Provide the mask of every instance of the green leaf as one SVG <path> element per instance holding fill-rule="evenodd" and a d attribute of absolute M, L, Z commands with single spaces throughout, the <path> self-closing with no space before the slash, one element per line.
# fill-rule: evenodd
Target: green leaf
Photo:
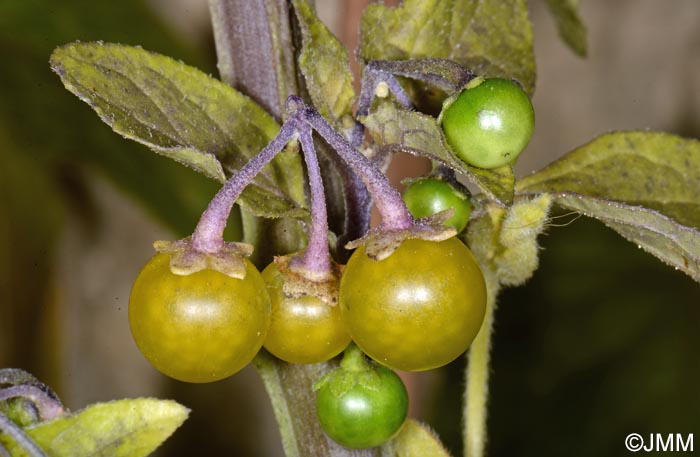
<path fill-rule="evenodd" d="M 547 0 L 547 4 L 556 22 L 559 34 L 563 41 L 579 56 L 585 57 L 587 53 L 587 35 L 586 28 L 579 14 L 579 0 Z"/>
<path fill-rule="evenodd" d="M 63 0 L 57 14 L 46 14 L 46 0 L 26 0 L 21 2 L 0 2 L 0 58 L 14 65 L 6 65 L 0 73 L 0 122 L 8 134 L 0 145 L 8 145 L 11 151 L 31 158 L 34 163 L 44 169 L 57 188 L 53 192 L 58 196 L 64 196 L 66 177 L 73 182 L 80 181 L 84 172 L 96 172 L 107 179 L 180 237 L 190 233 L 203 209 L 219 187 L 217 183 L 176 163 L 146 151 L 141 145 L 123 139 L 95 121 L 93 113 L 66 93 L 47 66 L 47 59 L 57 44 L 80 39 L 85 41 L 103 39 L 117 42 L 134 41 L 212 70 L 216 67 L 185 47 L 178 37 L 165 27 L 143 0 L 127 0 L 95 3 L 88 0 Z M 81 203 L 89 199 L 77 197 Z"/>
<path fill-rule="evenodd" d="M 508 166 L 490 170 L 473 167 L 461 161 L 451 152 L 446 144 L 443 133 L 435 118 L 416 112 L 403 109 L 392 103 L 382 103 L 377 109 L 361 120 L 374 139 L 379 145 L 391 150 L 411 153 L 417 155 L 423 155 L 446 164 L 457 171 L 464 174 L 490 198 L 494 199 L 504 204 L 510 203 L 513 198 L 513 190 L 515 182 L 512 168 Z"/>
<path fill-rule="evenodd" d="M 360 55 L 366 61 L 379 59 L 398 60 L 429 57 L 452 59 L 480 75 L 516 78 L 531 95 L 534 90 L 535 68 L 532 31 L 525 0 L 405 0 L 401 6 L 391 7 L 378 3 L 371 4 L 366 9 L 362 19 Z"/>
<path fill-rule="evenodd" d="M 392 444 L 395 457 L 422 457 L 426 456 L 437 457 L 449 457 L 450 455 L 444 447 L 437 436 L 426 426 L 412 419 L 408 419 L 404 424 L 400 432 L 394 439 Z"/>
<path fill-rule="evenodd" d="M 627 238 L 667 263 L 700 281 L 700 210 L 700 142 L 663 133 L 645 132 L 618 132 L 606 134 L 571 152 L 552 164 L 518 183 L 518 192 L 532 193 L 551 192 L 558 204 L 601 220 Z"/>
<path fill-rule="evenodd" d="M 349 65 L 347 50 L 342 44 L 317 17 L 311 5 L 305 0 L 294 0 L 293 3 L 297 18 L 301 27 L 303 45 L 299 57 L 299 67 L 305 79 L 307 88 L 314 105 L 325 118 L 338 121 L 345 115 L 350 115 L 355 98 L 355 93 L 353 87 L 353 78 Z"/>
<path fill-rule="evenodd" d="M 562 193 L 554 195 L 554 201 L 561 206 L 600 220 L 606 225 L 621 234 L 622 236 L 676 269 L 681 270 L 696 281 L 700 282 L 700 231 L 695 228 L 684 226 L 657 211 L 638 206 L 631 206 L 623 203 L 590 197 L 572 193 Z"/>
<path fill-rule="evenodd" d="M 700 141 L 663 133 L 630 131 L 605 134 L 578 148 L 541 170 L 519 181 L 517 187 L 519 192 L 573 192 L 583 195 L 621 202 L 634 206 L 641 206 L 656 210 L 686 226 L 700 227 Z"/>
<path fill-rule="evenodd" d="M 183 423 L 189 414 L 189 410 L 173 401 L 142 398 L 94 404 L 74 414 L 27 428 L 24 430 L 50 457 L 121 457 L 136 457 L 149 455 Z M 5 436 L 0 434 L 0 442 L 7 447 L 13 457 L 27 455 Z"/>
<path fill-rule="evenodd" d="M 223 83 L 208 76 L 196 69 L 164 56 L 133 47 L 113 44 L 89 43 L 74 43 L 56 49 L 51 58 L 52 69 L 61 76 L 66 87 L 94 109 L 103 121 L 125 137 L 142 143 L 159 153 L 185 164 L 206 175 L 221 182 L 225 180 L 224 169 L 232 174 L 258 152 L 276 135 L 279 126 L 266 112 L 251 100 Z M 295 158 L 283 154 L 274 164 L 267 167 L 244 192 L 239 201 L 246 208 L 261 216 L 276 217 L 300 213 L 302 202 L 299 195 L 290 195 L 282 184 L 286 162 Z"/>

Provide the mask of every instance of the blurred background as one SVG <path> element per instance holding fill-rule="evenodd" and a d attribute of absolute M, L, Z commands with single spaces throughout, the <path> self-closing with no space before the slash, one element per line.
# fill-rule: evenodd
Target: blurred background
<path fill-rule="evenodd" d="M 74 40 L 101 40 L 136 45 L 174 57 L 215 75 L 215 56 L 206 0 L 124 0 L 117 2 L 26 0 L 0 0 L 0 366 L 25 368 L 54 387 L 69 408 L 78 409 L 93 402 L 126 397 L 151 396 L 175 399 L 194 410 L 185 424 L 157 453 L 163 456 L 205 455 L 273 456 L 282 454 L 271 408 L 255 372 L 250 367 L 228 380 L 209 385 L 188 385 L 169 380 L 150 367 L 135 347 L 128 328 L 127 307 L 130 286 L 144 262 L 152 255 L 151 241 L 186 236 L 217 188 L 216 184 L 111 132 L 88 107 L 64 89 L 47 64 L 54 47 Z M 624 456 L 624 437 L 630 433 L 700 433 L 700 285 L 668 268 L 595 221 L 562 214 L 542 238 L 541 267 L 525 287 L 504 291 L 497 314 L 489 423 L 491 456 Z M 582 1 L 582 14 L 589 33 L 589 58 L 579 59 L 563 45 L 543 1 L 531 0 L 530 9 L 534 25 L 538 75 L 535 103 L 537 122 L 535 136 L 516 167 L 520 175 L 527 174 L 605 131 L 621 129 L 661 130 L 697 138 L 700 134 L 700 4 L 695 0 Z M 434 427 L 455 455 L 461 454 L 458 404 L 463 383 L 463 359 L 446 368 L 413 376 L 413 415 Z M 357 42 L 357 24 L 366 0 L 317 0 L 319 15 L 352 50 Z M 399 156 L 392 167 L 393 176 L 419 175 L 426 169 L 425 161 Z"/>

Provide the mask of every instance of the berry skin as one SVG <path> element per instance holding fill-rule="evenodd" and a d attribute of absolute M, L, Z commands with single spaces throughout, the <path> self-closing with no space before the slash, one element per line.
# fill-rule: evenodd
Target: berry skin
<path fill-rule="evenodd" d="M 286 297 L 283 291 L 283 277 L 273 261 L 262 273 L 271 299 L 272 317 L 270 328 L 264 345 L 267 350 L 277 357 L 287 362 L 300 364 L 319 363 L 328 360 L 343 351 L 350 342 L 350 337 L 341 319 L 339 307 L 329 305 L 317 298 L 309 295 L 296 298 Z"/>
<path fill-rule="evenodd" d="M 451 208 L 454 209 L 454 215 L 444 222 L 444 225 L 454 227 L 458 233 L 464 230 L 468 222 L 471 209 L 471 204 L 468 198 L 454 188 L 449 184 L 439 179 L 433 178 L 422 178 L 411 183 L 406 189 L 403 194 L 403 198 L 409 210 L 414 217 L 421 218 L 433 215 Z"/>
<path fill-rule="evenodd" d="M 482 271 L 468 248 L 455 237 L 441 242 L 412 239 L 405 240 L 390 256 L 380 261 L 369 259 L 362 246 L 354 252 L 347 264 L 341 279 L 339 302 L 343 319 L 354 341 L 369 356 L 378 362 L 393 369 L 420 371 L 436 368 L 449 363 L 466 350 L 480 329 L 485 314 L 486 302 L 486 290 Z"/>
<path fill-rule="evenodd" d="M 329 373 L 318 388 L 316 400 L 316 412 L 321 426 L 328 436 L 343 446 L 354 449 L 363 449 L 379 446 L 387 442 L 399 432 L 407 416 L 409 399 L 405 386 L 399 376 L 391 370 L 373 363 L 360 371 L 351 371 L 340 368 Z"/>
<path fill-rule="evenodd" d="M 534 131 L 534 111 L 529 97 L 515 81 L 497 78 L 486 79 L 477 78 L 468 84 L 466 88 L 454 99 L 448 99 L 441 114 L 441 123 L 447 142 L 455 153 L 465 162 L 476 167 L 491 169 L 499 167 L 513 162 L 527 145 Z"/>
<path fill-rule="evenodd" d="M 129 319 L 134 340 L 145 357 L 153 366 L 164 374 L 180 381 L 196 383 L 210 382 L 226 378 L 241 369 L 251 361 L 263 344 L 270 322 L 270 302 L 263 279 L 255 267 L 246 259 L 246 275 L 244 279 L 232 278 L 214 270 L 207 269 L 188 275 L 177 275 L 170 272 L 169 255 L 160 253 L 149 260 L 141 271 L 133 286 L 129 303 Z"/>

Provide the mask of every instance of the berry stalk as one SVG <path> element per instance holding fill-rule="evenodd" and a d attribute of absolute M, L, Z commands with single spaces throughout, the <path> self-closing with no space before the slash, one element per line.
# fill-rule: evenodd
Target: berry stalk
<path fill-rule="evenodd" d="M 324 188 L 319 164 L 313 141 L 311 127 L 301 123 L 298 127 L 299 138 L 307 168 L 307 172 L 311 194 L 311 226 L 308 232 L 308 244 L 302 256 L 292 259 L 292 268 L 301 268 L 306 274 L 316 278 L 327 278 L 331 273 L 331 266 L 328 242 L 328 227 Z"/>
<path fill-rule="evenodd" d="M 229 179 L 211 201 L 201 218 L 192 236 L 192 244 L 195 250 L 208 253 L 217 253 L 223 245 L 223 233 L 230 213 L 234 204 L 244 189 L 255 177 L 285 146 L 294 136 L 296 132 L 295 123 L 285 122 L 276 137 L 256 156 L 248 162 L 235 174 Z"/>

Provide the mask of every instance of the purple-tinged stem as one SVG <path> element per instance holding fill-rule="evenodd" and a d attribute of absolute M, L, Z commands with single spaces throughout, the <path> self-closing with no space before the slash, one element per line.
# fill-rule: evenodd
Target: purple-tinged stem
<path fill-rule="evenodd" d="M 247 163 L 225 183 L 221 190 L 216 194 L 203 214 L 192 236 L 192 244 L 195 249 L 202 252 L 213 253 L 219 251 L 223 244 L 223 234 L 231 209 L 243 190 L 255 177 L 285 146 L 294 135 L 296 131 L 296 124 L 292 122 L 285 122 L 276 137 L 256 156 Z"/>
<path fill-rule="evenodd" d="M 356 113 L 356 118 L 364 117 L 368 115 L 375 97 L 378 85 L 382 82 L 386 84 L 391 92 L 400 104 L 409 110 L 413 105 L 412 101 L 399 82 L 392 74 L 373 67 L 370 65 L 365 69 L 361 85 L 361 90 Z M 351 134 L 351 143 L 353 147 L 358 148 L 361 146 L 364 135 L 364 126 L 357 120 Z"/>
<path fill-rule="evenodd" d="M 370 109 L 375 96 L 377 86 L 379 83 L 376 73 L 367 68 L 365 68 L 362 79 L 360 95 L 358 101 L 358 107 L 355 118 L 368 115 Z M 355 124 L 352 131 L 350 140 L 353 147 L 358 148 L 361 146 L 364 135 L 364 125 L 357 120 L 355 120 Z"/>
<path fill-rule="evenodd" d="M 6 400 L 12 398 L 21 397 L 29 399 L 36 407 L 39 412 L 40 417 L 44 420 L 52 419 L 61 416 L 65 411 L 63 405 L 57 400 L 49 395 L 38 387 L 30 385 L 18 385 L 6 388 L 0 390 L 0 401 Z"/>
<path fill-rule="evenodd" d="M 337 168 L 343 181 L 345 202 L 345 220 L 344 233 L 338 240 L 340 246 L 344 246 L 345 242 L 359 238 L 366 234 L 370 227 L 372 201 L 372 197 L 362 181 L 337 154 L 331 156 L 337 164 Z"/>
<path fill-rule="evenodd" d="M 311 194 L 311 225 L 308 235 L 308 244 L 302 257 L 293 259 L 292 267 L 298 265 L 306 272 L 323 279 L 331 274 L 331 266 L 328 242 L 328 227 L 324 188 L 319 164 L 313 141 L 311 127 L 297 120 L 300 141 L 307 167 L 307 172 Z"/>
<path fill-rule="evenodd" d="M 473 72 L 453 61 L 445 59 L 420 59 L 416 60 L 378 60 L 372 61 L 367 64 L 367 69 L 373 71 L 383 74 L 405 77 L 424 82 L 431 85 L 435 86 L 448 93 L 452 93 L 460 89 L 475 76 Z"/>
<path fill-rule="evenodd" d="M 3 414 L 0 412 L 0 431 L 7 435 L 19 445 L 29 457 L 48 457 L 42 450 L 22 429 Z"/>
<path fill-rule="evenodd" d="M 382 220 L 383 228 L 390 230 L 402 230 L 411 227 L 415 222 L 403 201 L 400 194 L 391 184 L 384 174 L 367 158 L 350 144 L 348 140 L 339 133 L 315 110 L 305 105 L 299 97 L 289 96 L 288 106 L 296 105 L 300 115 L 344 160 L 356 175 L 360 177 L 373 197 Z"/>

